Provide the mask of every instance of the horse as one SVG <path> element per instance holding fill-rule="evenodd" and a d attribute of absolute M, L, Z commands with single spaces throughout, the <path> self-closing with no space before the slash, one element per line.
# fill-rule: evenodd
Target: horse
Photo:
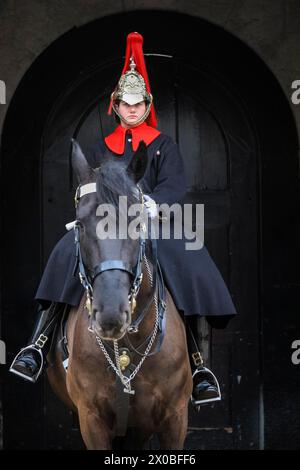
<path fill-rule="evenodd" d="M 154 277 L 159 276 L 156 272 L 156 259 L 146 255 L 147 250 L 151 252 L 151 241 L 140 236 L 135 239 L 121 237 L 102 239 L 96 236 L 98 219 L 97 209 L 102 204 L 112 204 L 119 209 L 119 196 L 126 196 L 130 204 L 143 202 L 143 192 L 139 184 L 147 168 L 147 146 L 142 142 L 127 168 L 109 159 L 94 170 L 90 167 L 78 143 L 73 140 L 72 169 L 79 183 L 76 193 L 76 224 L 75 236 L 80 276 L 86 291 L 78 307 L 70 310 L 66 324 L 66 333 L 69 356 L 67 373 L 62 364 L 61 349 L 56 345 L 52 366 L 47 369 L 48 380 L 54 391 L 63 402 L 78 414 L 81 435 L 87 450 L 111 450 L 118 435 L 118 401 L 122 413 L 127 413 L 127 435 L 130 428 L 134 431 L 133 449 L 144 449 L 152 436 L 157 436 L 160 449 L 179 450 L 183 448 L 188 426 L 188 406 L 192 390 L 192 378 L 188 355 L 184 322 L 165 286 L 162 316 L 158 317 L 157 293 L 153 292 Z M 126 375 L 124 370 L 132 354 L 135 363 Z M 116 224 L 120 224 L 120 219 L 115 217 Z"/>

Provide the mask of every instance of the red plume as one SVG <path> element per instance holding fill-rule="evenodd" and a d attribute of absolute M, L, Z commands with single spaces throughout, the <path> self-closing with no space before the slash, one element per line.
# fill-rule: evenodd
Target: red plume
<path fill-rule="evenodd" d="M 130 58 L 133 57 L 135 63 L 137 72 L 141 74 L 144 79 L 146 86 L 147 92 L 151 93 L 150 85 L 147 71 L 143 51 L 143 36 L 137 32 L 133 32 L 128 34 L 127 38 L 126 53 L 124 66 L 122 72 L 122 76 L 129 70 Z M 149 115 L 147 119 L 147 124 L 153 127 L 157 127 L 157 121 L 156 114 L 152 103 L 151 109 Z M 111 98 L 108 114 L 111 114 L 112 110 L 112 100 Z"/>

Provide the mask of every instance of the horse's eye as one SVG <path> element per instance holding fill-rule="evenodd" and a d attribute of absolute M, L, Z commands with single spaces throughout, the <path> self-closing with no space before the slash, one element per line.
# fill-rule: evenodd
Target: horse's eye
<path fill-rule="evenodd" d="M 77 224 L 80 229 L 80 230 L 84 230 L 84 225 L 81 220 L 77 220 Z"/>

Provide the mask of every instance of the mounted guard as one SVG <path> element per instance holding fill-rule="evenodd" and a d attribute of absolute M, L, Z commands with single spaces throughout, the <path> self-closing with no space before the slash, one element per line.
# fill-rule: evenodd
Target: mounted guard
<path fill-rule="evenodd" d="M 104 139 L 100 139 L 88 156 L 89 166 L 98 169 L 107 158 L 124 168 L 128 168 L 141 143 L 145 146 L 148 160 L 144 174 L 139 184 L 143 197 L 144 204 L 150 219 L 158 218 L 157 204 L 182 202 L 186 192 L 184 181 L 184 164 L 177 143 L 157 129 L 157 120 L 142 48 L 144 38 L 138 33 L 130 33 L 127 38 L 126 56 L 122 74 L 111 96 L 109 113 L 113 113 L 119 125 L 114 131 Z M 196 251 L 189 251 L 185 249 L 186 238 L 176 239 L 171 234 L 170 240 L 157 238 L 157 257 L 164 281 L 185 324 L 187 341 L 194 385 L 191 400 L 196 409 L 202 404 L 220 400 L 221 395 L 219 383 L 213 372 L 204 365 L 198 342 L 198 317 L 205 316 L 212 324 L 215 319 L 222 319 L 224 324 L 237 313 L 227 288 L 221 275 L 205 247 Z M 77 223 L 67 224 L 69 230 L 57 244 L 51 254 L 40 283 L 36 296 L 39 306 L 38 320 L 29 344 L 18 353 L 11 366 L 10 371 L 32 382 L 36 381 L 43 368 L 44 357 L 49 350 L 51 336 L 58 319 L 72 307 L 78 307 L 86 288 L 85 284 L 86 280 L 78 260 L 78 244 L 74 243 L 78 229 Z M 109 269 L 123 269 L 120 263 Z M 103 268 L 96 275 L 102 277 Z M 91 295 L 89 308 L 93 309 Z M 145 158 L 145 152 L 141 152 L 141 158 Z M 81 186 L 79 199 L 83 195 Z M 139 296 L 135 300 L 139 304 Z M 160 223 L 164 223 L 162 217 Z"/>

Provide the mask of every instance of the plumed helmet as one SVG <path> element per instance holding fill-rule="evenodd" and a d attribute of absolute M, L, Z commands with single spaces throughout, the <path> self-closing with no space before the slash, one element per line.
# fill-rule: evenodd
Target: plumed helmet
<path fill-rule="evenodd" d="M 128 34 L 127 38 L 127 42 L 125 62 L 122 73 L 117 86 L 111 96 L 111 101 L 109 111 L 110 115 L 112 109 L 120 119 L 124 120 L 119 114 L 116 104 L 119 99 L 131 105 L 136 104 L 144 100 L 146 104 L 146 110 L 143 116 L 135 123 L 136 125 L 146 120 L 149 125 L 153 127 L 157 127 L 157 121 L 155 111 L 152 103 L 153 99 L 151 93 L 149 81 L 144 58 L 142 46 L 143 44 L 143 38 L 138 32 Z"/>
<path fill-rule="evenodd" d="M 113 101 L 122 100 L 131 105 L 133 105 L 145 100 L 147 102 L 152 102 L 152 97 L 151 93 L 147 93 L 146 84 L 141 74 L 136 71 L 136 65 L 134 61 L 133 57 L 131 57 L 130 62 L 130 70 L 126 72 L 121 77 L 119 81 L 116 89 L 113 94 Z"/>

